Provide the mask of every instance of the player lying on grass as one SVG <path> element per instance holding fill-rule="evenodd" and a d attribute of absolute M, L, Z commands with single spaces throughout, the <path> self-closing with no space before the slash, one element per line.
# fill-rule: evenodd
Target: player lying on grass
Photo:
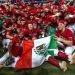
<path fill-rule="evenodd" d="M 65 61 L 61 62 L 57 61 L 53 56 L 57 56 L 62 59 L 67 60 L 68 60 L 68 55 L 67 55 L 63 52 L 59 51 L 56 45 L 58 43 L 55 41 L 55 37 L 53 36 L 49 37 L 51 36 L 43 38 L 35 40 L 34 41 L 34 42 L 37 41 L 41 42 L 37 45 L 39 46 L 34 45 L 36 46 L 32 48 L 34 49 L 32 49 L 34 52 L 36 56 L 37 57 L 35 57 L 32 59 L 36 61 L 32 62 L 37 64 L 42 62 L 39 60 L 38 59 L 37 55 L 38 56 L 39 56 L 41 60 L 44 60 L 43 62 L 44 62 L 46 58 L 47 61 L 49 61 L 49 63 L 63 70 L 64 71 L 68 70 L 67 69 L 67 66 Z M 12 39 L 9 45 L 9 49 L 10 51 L 5 54 L 0 60 L 0 65 L 1 63 L 0 67 L 3 67 L 8 65 L 9 68 L 9 66 L 12 67 L 14 67 L 12 66 L 15 65 L 16 63 L 17 62 L 19 61 L 17 60 L 21 58 L 22 59 L 21 57 L 23 57 L 27 54 L 23 54 L 24 49 L 23 51 L 22 47 L 23 49 L 22 44 L 21 40 L 22 41 L 21 39 L 23 38 L 23 33 L 20 32 L 19 36 L 14 38 L 15 39 Z M 8 57 L 10 57 L 14 58 L 14 61 L 16 62 L 10 62 L 14 65 L 12 65 L 9 65 L 9 63 L 6 64 L 6 61 Z M 53 51 L 53 54 L 51 54 L 51 51 Z M 22 60 L 24 61 L 22 63 L 25 61 L 27 60 Z M 39 47 L 43 46 L 42 47 L 42 48 Z M 36 51 L 33 50 L 35 49 Z M 42 64 L 38 65 L 39 66 Z M 41 57 L 42 55 L 42 59 Z M 27 65 L 29 65 L 28 63 Z M 36 65 L 35 67 L 37 67 Z"/>

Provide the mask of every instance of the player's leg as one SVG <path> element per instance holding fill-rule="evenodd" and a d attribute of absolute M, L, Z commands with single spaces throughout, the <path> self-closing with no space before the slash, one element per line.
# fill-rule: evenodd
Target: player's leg
<path fill-rule="evenodd" d="M 74 59 L 75 61 L 75 51 L 74 53 L 75 49 L 75 46 L 70 46 L 72 47 L 67 47 L 65 50 L 65 52 L 68 56 L 70 63 L 70 64 L 75 63 Z"/>
<path fill-rule="evenodd" d="M 55 58 L 50 55 L 51 54 L 46 53 L 45 58 L 46 56 L 46 60 L 48 60 L 50 64 L 51 64 L 63 70 L 64 71 L 68 70 L 67 69 L 67 66 L 65 61 L 61 62 L 61 63 L 55 59 Z"/>
<path fill-rule="evenodd" d="M 9 52 L 5 53 L 0 59 L 0 64 L 3 64 L 9 56 Z"/>

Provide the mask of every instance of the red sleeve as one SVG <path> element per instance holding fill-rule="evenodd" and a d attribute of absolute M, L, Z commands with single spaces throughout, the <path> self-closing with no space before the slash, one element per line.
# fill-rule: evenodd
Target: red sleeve
<path fill-rule="evenodd" d="M 38 35 L 39 34 L 43 33 L 41 32 L 43 31 L 39 28 L 37 28 Z"/>
<path fill-rule="evenodd" d="M 75 7 L 73 6 L 69 6 L 68 8 L 68 12 L 72 14 L 75 14 Z"/>
<path fill-rule="evenodd" d="M 15 36 L 13 39 L 12 37 L 11 43 L 14 43 L 12 44 L 16 43 L 17 39 Z"/>
<path fill-rule="evenodd" d="M 71 30 L 70 29 L 67 33 L 67 40 L 72 40 L 73 42 L 73 34 Z"/>

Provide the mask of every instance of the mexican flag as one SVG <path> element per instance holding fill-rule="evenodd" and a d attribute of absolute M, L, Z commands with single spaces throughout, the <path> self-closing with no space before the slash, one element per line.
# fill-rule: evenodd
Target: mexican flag
<path fill-rule="evenodd" d="M 58 44 L 56 40 L 54 35 L 53 34 L 50 38 L 51 40 L 48 47 L 48 53 L 52 56 L 57 56 L 58 50 Z"/>
<path fill-rule="evenodd" d="M 49 36 L 47 37 L 46 37 L 32 41 L 32 40 L 23 41 L 23 52 L 21 57 L 15 57 L 14 60 L 15 58 L 15 63 L 12 64 L 12 67 L 19 69 L 28 68 L 32 68 L 40 66 L 42 63 L 43 65 L 44 60 L 45 62 L 45 57 L 42 53 L 41 55 L 42 52 L 40 51 L 45 49 L 42 49 L 43 46 L 41 45 L 44 45 L 48 48 L 50 41 L 50 36 Z M 41 53 L 40 54 L 40 52 L 41 52 Z"/>

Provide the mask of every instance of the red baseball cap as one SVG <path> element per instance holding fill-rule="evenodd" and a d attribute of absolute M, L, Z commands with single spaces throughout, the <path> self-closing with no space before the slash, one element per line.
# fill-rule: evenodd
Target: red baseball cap
<path fill-rule="evenodd" d="M 28 11 L 28 8 L 26 7 L 24 7 L 24 11 Z"/>
<path fill-rule="evenodd" d="M 39 7 L 37 10 L 37 12 L 43 12 L 44 10 L 44 8 L 43 7 Z"/>
<path fill-rule="evenodd" d="M 52 9 L 58 9 L 60 8 L 56 5 L 52 7 L 54 8 Z"/>
<path fill-rule="evenodd" d="M 59 23 L 65 24 L 65 21 L 63 20 L 59 20 Z"/>
<path fill-rule="evenodd" d="M 22 17 L 21 20 L 24 21 L 26 20 L 25 17 Z"/>

